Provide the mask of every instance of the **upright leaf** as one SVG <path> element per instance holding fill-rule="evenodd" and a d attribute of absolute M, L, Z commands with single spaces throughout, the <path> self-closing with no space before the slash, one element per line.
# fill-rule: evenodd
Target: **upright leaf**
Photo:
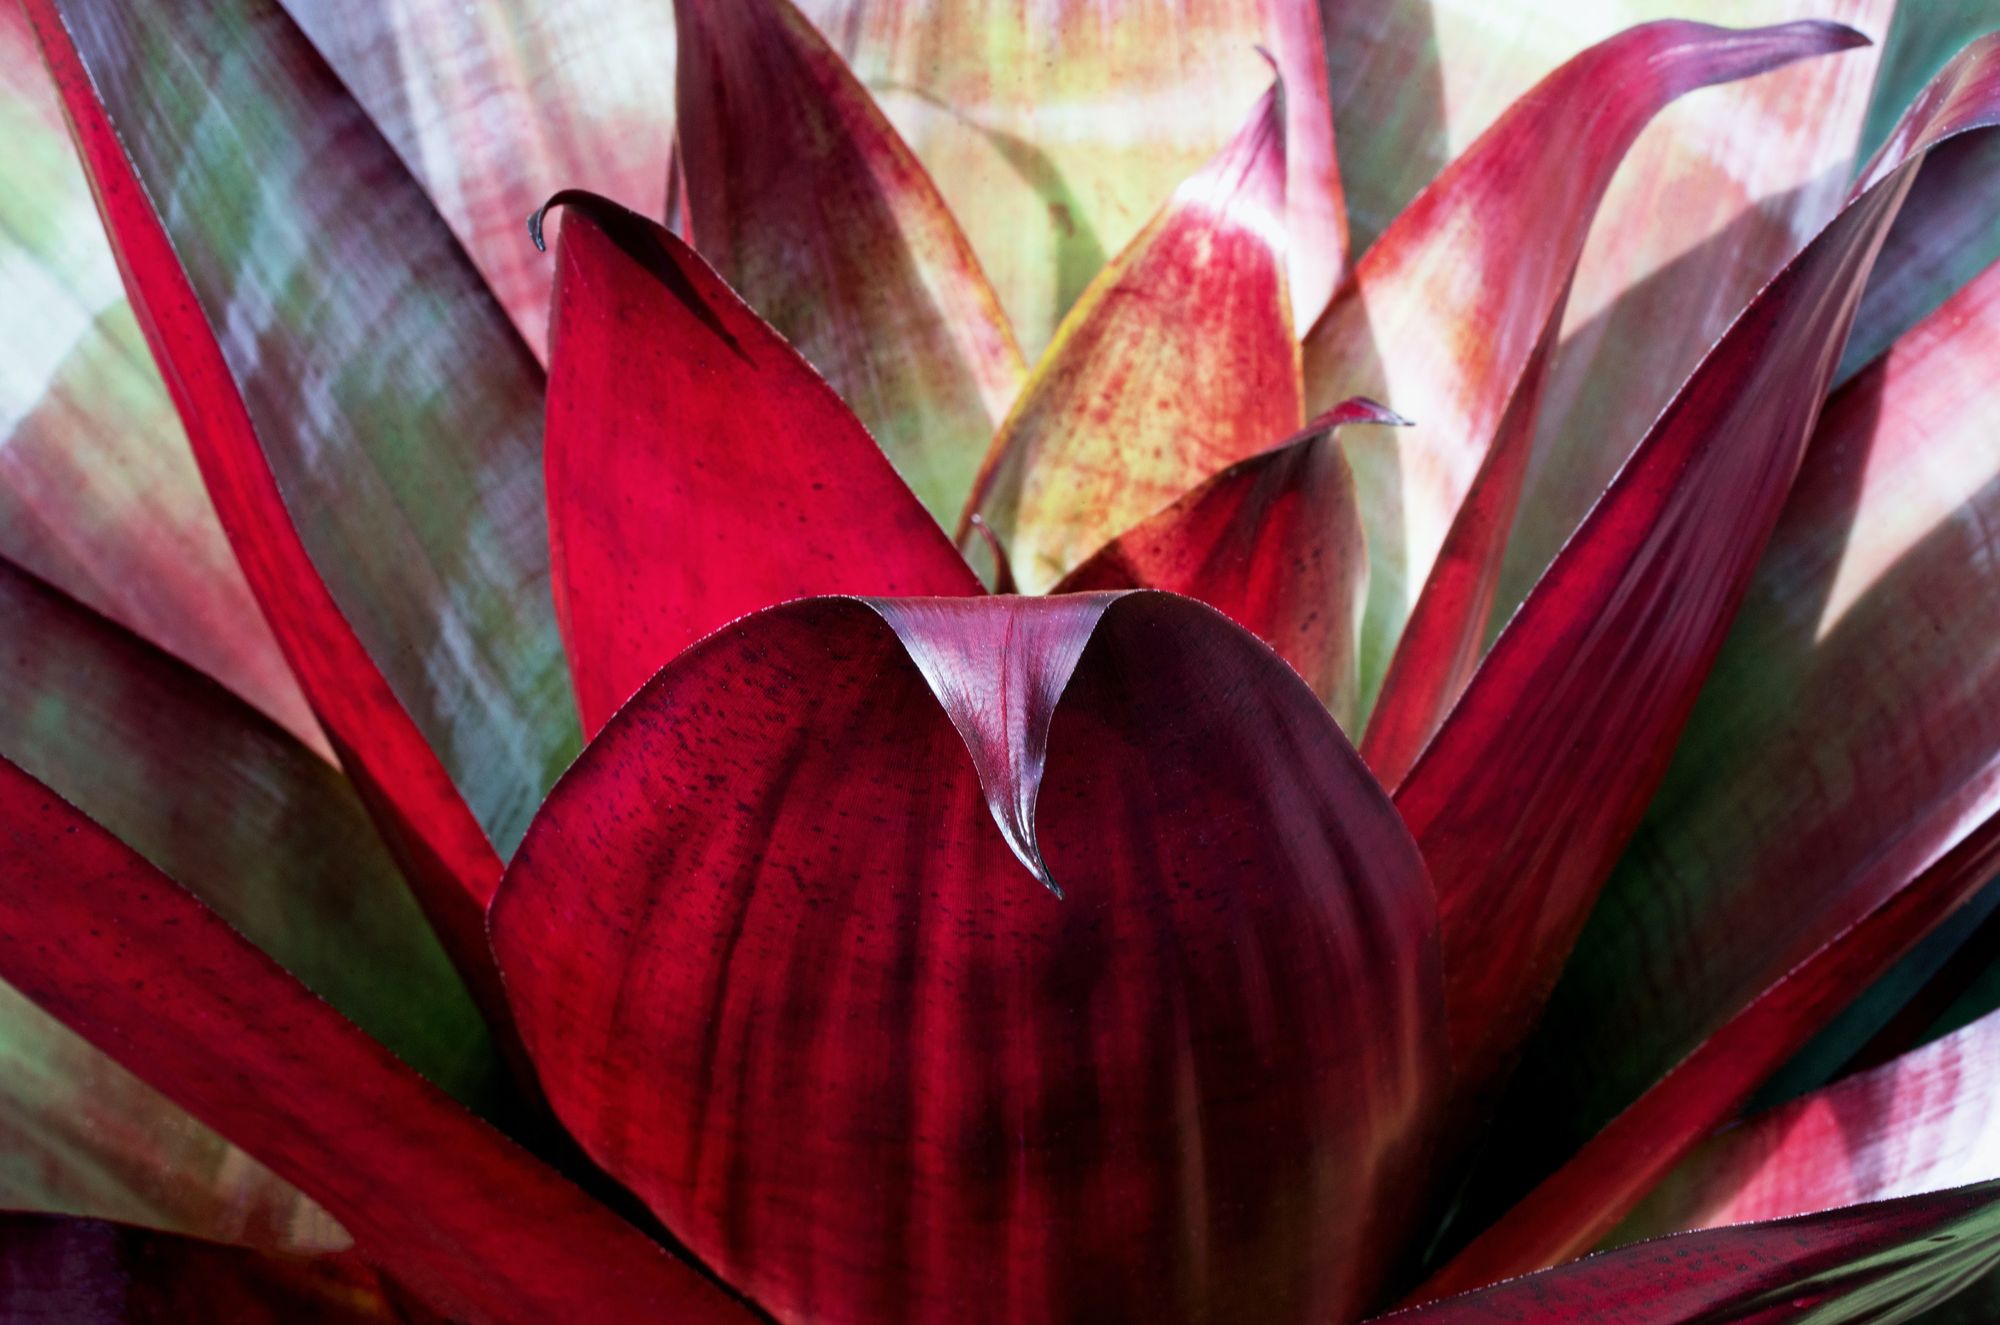
<path fill-rule="evenodd" d="M 1577 56 L 1535 87 L 1414 200 L 1357 263 L 1352 279 L 1304 339 L 1308 408 L 1358 394 L 1385 399 L 1417 422 L 1393 443 L 1357 439 L 1351 450 L 1370 547 L 1371 573 L 1361 659 L 1362 707 L 1370 707 L 1410 614 L 1514 399 L 1532 385 L 1528 370 L 1560 315 L 1592 218 L 1619 162 L 1649 121 L 1682 94 L 1860 44 L 1860 35 L 1835 23 L 1805 22 L 1738 31 L 1677 20 L 1631 28 Z M 1511 492 L 1508 500 L 1481 514 L 1504 532 L 1513 519 Z M 1482 578 L 1498 576 L 1499 537 L 1472 540 L 1491 551 Z M 1525 446 L 1534 421 L 1517 417 L 1511 424 Z"/>
<path fill-rule="evenodd" d="M 283 0 L 286 8 L 386 136 L 464 245 L 524 338 L 541 353 L 548 326 L 550 270 L 521 239 L 520 220 L 559 189 L 588 188 L 645 211 L 657 203 L 673 136 L 675 45 L 673 5 L 655 0 L 473 0 L 442 4 L 410 0 Z"/>
<path fill-rule="evenodd" d="M 679 30 L 679 154 L 694 242 L 734 288 L 814 364 L 868 425 L 919 497 L 942 523 L 956 519 L 995 425 L 1007 414 L 1025 371 L 1010 328 L 970 248 L 923 168 L 845 65 L 789 0 L 685 0 L 674 6 Z"/>
<path fill-rule="evenodd" d="M 1098 276 L 1064 321 L 993 443 L 966 512 L 981 514 L 1011 553 L 1014 574 L 1026 592 L 1042 592 L 1116 536 L 1232 463 L 1247 458 L 1296 432 L 1304 419 L 1283 258 L 1285 162 L 1282 92 L 1274 85 L 1232 142 L 1181 187 L 1128 248 Z"/>
<path fill-rule="evenodd" d="M 445 1313 L 495 1325 L 528 1325 L 555 1319 L 731 1321 L 743 1311 L 705 1280 L 417 1077 L 236 934 L 223 920 L 35 780 L 0 759 L 0 977 L 314 1197 L 352 1233 L 361 1252 Z"/>
<path fill-rule="evenodd" d="M 546 465 L 556 594 L 585 731 L 591 734 L 655 671 L 696 639 L 752 610 L 815 593 L 964 594 L 981 591 L 973 574 L 838 396 L 683 243 L 654 223 L 592 195 L 564 194 L 553 334 Z"/>
<path fill-rule="evenodd" d="M 324 739 L 234 560 L 129 305 L 24 9 L 0 7 L 0 136 L 9 146 L 0 163 L 0 260 L 10 313 L 0 331 L 0 553 L 201 668 L 324 750 Z"/>
<path fill-rule="evenodd" d="M 404 861 L 454 960 L 493 1005 L 480 915 L 505 851 L 576 742 L 559 637 L 549 603 L 539 444 L 540 371 L 427 201 L 301 33 L 267 0 L 205 0 L 161 9 L 89 0 L 34 0 L 29 4 L 150 344 L 162 364 L 226 531 L 320 721 Z"/>
<path fill-rule="evenodd" d="M 1481 1092 L 1510 1059 L 1546 998 L 1606 875 L 1644 812 L 1783 506 L 1877 249 L 1931 143 L 1989 123 L 2000 109 L 1994 47 L 1973 50 L 1919 107 L 1866 190 L 1763 292 L 1704 362 L 1518 613 L 1397 795 L 1397 805 L 1420 842 L 1439 889 L 1455 1060 L 1470 1091 Z"/>
<path fill-rule="evenodd" d="M 1977 1277 L 2000 1253 L 2000 1182 L 1832 1211 L 1774 1223 L 1733 1226 L 1645 1242 L 1378 1319 L 1398 1325 L 1485 1325 L 1498 1321 L 1574 1322 L 1595 1325 L 1779 1325 L 1793 1321 L 1822 1325 L 1873 1325 L 1909 1319 Z"/>
<path fill-rule="evenodd" d="M 612 720 L 554 792 L 511 868 L 493 912 L 495 946 L 552 1103 L 589 1153 L 641 1196 L 691 1248 L 783 1320 L 1345 1319 L 1379 1290 L 1422 1199 L 1424 1149 L 1441 1073 L 1430 896 L 1415 852 L 1390 806 L 1310 691 L 1262 645 L 1208 609 L 1164 594 L 801 602 L 738 621 L 674 660 Z"/>
<path fill-rule="evenodd" d="M 1367 576 L 1367 559 L 1351 474 L 1334 430 L 1351 423 L 1407 425 L 1406 420 L 1374 402 L 1356 398 L 1333 408 L 1287 442 L 1232 466 L 1104 547 L 1055 586 L 1056 593 L 1145 588 L 1181 593 L 1212 605 L 1273 646 L 1308 682 L 1343 726 L 1351 722 L 1359 612 Z"/>
<path fill-rule="evenodd" d="M 1327 48 L 1318 5 L 1309 0 L 1105 0 L 1039 9 L 1003 0 L 960 0 L 947 6 L 898 0 L 801 0 L 801 7 L 844 55 L 927 167 L 977 252 L 1026 351 L 1034 358 L 1109 256 L 1124 249 L 1178 184 L 1226 143 L 1269 81 L 1270 67 L 1256 55 L 1260 43 L 1271 52 L 1286 83 L 1287 205 L 1292 299 L 1301 326 L 1315 317 L 1346 267 L 1346 220 L 1328 103 Z"/>
<path fill-rule="evenodd" d="M 1865 959 L 1816 968 L 1940 865 L 1970 848 L 2000 813 L 2000 643 L 1988 623 L 2000 617 L 2000 571 L 1987 554 L 2000 509 L 2000 460 L 1977 402 L 2000 342 L 2000 267 L 1993 268 L 1829 402 L 1770 544 L 1653 803 L 1607 884 L 1550 1004 L 1499 1127 L 1512 1141 L 1489 1181 L 1488 1205 L 1513 1199 L 1561 1164 L 1615 1118 L 1655 1174 L 1680 1146 L 1724 1118 L 1765 1075 L 1928 926 L 1876 941 Z M 1606 1160 L 1608 1142 L 1592 1142 L 1596 1156 L 1565 1165 L 1595 1194 L 1562 1202 L 1602 1211 L 1609 1190 L 1637 1197 L 1650 1175 Z M 1633 1113 L 1671 1073 L 1690 1102 L 1672 1128 Z M 1929 923 L 1983 882 L 1975 850 L 1961 882 L 1947 887 Z M 1762 1005 L 1790 1009 L 1755 1033 L 1731 1028 Z M 1725 1056 L 1690 1057 L 1726 1030 L 1739 1046 Z M 1519 1225 L 1545 1237 L 1553 1220 L 1522 1215 Z"/>

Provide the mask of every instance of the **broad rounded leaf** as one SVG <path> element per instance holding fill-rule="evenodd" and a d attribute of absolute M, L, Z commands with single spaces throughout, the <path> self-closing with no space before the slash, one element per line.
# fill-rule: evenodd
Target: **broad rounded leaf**
<path fill-rule="evenodd" d="M 1107 545 L 1057 584 L 1054 593 L 1142 588 L 1170 591 L 1209 603 L 1266 641 L 1301 674 L 1344 727 L 1352 720 L 1359 611 L 1367 578 L 1367 559 L 1352 477 L 1334 430 L 1355 423 L 1406 425 L 1407 421 L 1375 402 L 1357 398 L 1334 407 L 1284 443 L 1232 466 Z"/>
<path fill-rule="evenodd" d="M 1298 358 L 1285 283 L 1283 210 L 1285 159 L 1282 91 L 1274 85 L 1230 144 L 1177 190 L 1166 206 L 1076 302 L 995 439 L 966 512 L 981 514 L 1011 553 L 1013 571 L 1025 591 L 1043 592 L 1121 532 L 1187 492 L 1215 472 L 1281 441 L 1303 423 Z"/>
<path fill-rule="evenodd" d="M 591 735 L 653 672 L 698 638 L 749 611 L 820 592 L 939 595 L 979 593 L 978 581 L 851 412 L 802 358 L 685 245 L 662 227 L 598 197 L 565 193 L 550 204 L 563 207 L 553 326 L 546 465 L 556 595 L 584 727 Z"/>
<path fill-rule="evenodd" d="M 451 1315 L 490 1325 L 542 1325 L 551 1319 L 741 1321 L 745 1311 L 695 1272 L 415 1075 L 230 929 L 222 919 L 36 780 L 0 758 L 0 975 L 57 1018 L 315 1198 L 353 1235 L 362 1254 Z"/>
<path fill-rule="evenodd" d="M 821 371 L 867 424 L 919 497 L 942 523 L 956 519 L 995 427 L 1010 407 L 1026 370 L 1004 314 L 954 219 L 920 164 L 839 57 L 788 0 L 678 0 L 678 167 L 684 174 L 692 242 L 741 294 Z"/>
<path fill-rule="evenodd" d="M 1430 895 L 1415 852 L 1385 799 L 1309 689 L 1254 638 L 1188 599 L 1142 593 L 1033 599 L 803 600 L 732 624 L 671 663 L 613 719 L 554 793 L 509 872 L 493 912 L 494 941 L 550 1100 L 590 1154 L 642 1197 L 697 1254 L 783 1320 L 1349 1319 L 1381 1289 L 1419 1202 L 1430 1115 L 1441 1081 Z"/>

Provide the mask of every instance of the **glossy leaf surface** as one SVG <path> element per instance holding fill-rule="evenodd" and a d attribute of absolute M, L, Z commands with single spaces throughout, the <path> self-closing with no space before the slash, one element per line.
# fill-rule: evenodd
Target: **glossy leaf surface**
<path fill-rule="evenodd" d="M 1549 1172 L 1781 979 L 1972 838 L 2000 809 L 2000 643 L 1989 623 L 2000 618 L 2000 575 L 1987 552 L 2000 510 L 2000 459 L 1979 405 L 2000 340 L 2000 268 L 1994 268 L 1829 402 L 1771 543 L 1654 802 L 1607 885 L 1546 1014 L 1500 1128 L 1513 1138 L 1509 1169 L 1516 1193 Z M 1645 1147 L 1664 1166 L 1667 1147 L 1711 1127 L 1794 1046 L 1894 958 L 1900 938 L 1863 962 L 1816 979 L 1821 990 L 1793 1023 L 1732 1056 L 1737 1080 L 1705 1090 L 1702 1108 L 1676 1137 L 1650 1136 Z M 1620 1182 L 1598 1162 L 1575 1171 Z"/>
<path fill-rule="evenodd" d="M 10 314 L 0 329 L 0 553 L 213 675 L 310 741 L 325 743 L 233 557 L 129 305 L 25 10 L 11 4 L 0 10 L 0 136 L 9 146 L 0 163 L 0 271 L 6 274 Z"/>
<path fill-rule="evenodd" d="M 446 1088 L 475 1099 L 495 1063 L 485 1028 L 371 826 L 363 805 L 338 771 L 216 684 L 0 559 L 0 754 L 64 796 L 189 890 L 363 1028 Z"/>
<path fill-rule="evenodd" d="M 541 372 L 428 201 L 301 33 L 267 0 L 212 0 L 163 10 L 84 0 L 38 0 L 30 6 L 155 355 L 162 360 L 224 527 L 330 738 L 438 855 L 469 875 L 482 848 L 444 773 L 458 781 L 479 824 L 504 851 L 574 746 L 559 637 L 549 605 L 539 457 Z"/>
<path fill-rule="evenodd" d="M 407 0 L 284 0 L 284 5 L 389 140 L 469 253 L 524 337 L 540 353 L 547 333 L 551 270 L 521 238 L 521 220 L 559 189 L 588 188 L 645 211 L 658 204 L 673 131 L 675 47 L 673 6 L 649 0 L 478 0 L 438 5 Z"/>
<path fill-rule="evenodd" d="M 225 1321 L 233 1325 L 423 1325 L 443 1319 L 390 1295 L 380 1277 L 354 1258 L 278 1256 L 99 1221 L 0 1213 L 0 1324 L 19 1325 L 179 1325 L 192 1321 Z"/>
<path fill-rule="evenodd" d="M 1441 1065 L 1428 888 L 1393 811 L 1309 689 L 1252 637 L 1189 600 L 1138 593 L 1033 599 L 806 600 L 745 618 L 675 660 L 614 718 L 555 792 L 512 867 L 494 909 L 494 938 L 523 1029 L 556 1110 L 593 1156 L 641 1195 L 696 1253 L 782 1319 L 844 1320 L 1340 1319 L 1377 1292 L 1407 1229 Z"/>
<path fill-rule="evenodd" d="M 497 1325 L 526 1325 L 554 1318 L 736 1320 L 742 1311 L 698 1275 L 409 1071 L 231 930 L 218 916 L 28 775 L 0 760 L 0 975 L 67 1025 L 312 1195 L 352 1233 L 361 1252 L 447 1313 Z"/>
<path fill-rule="evenodd" d="M 1707 1141 L 1672 1172 L 1619 1229 L 1620 1238 L 1769 1219 L 1864 1202 L 1916 1194 L 2000 1178 L 2000 1139 L 1992 1125 L 1992 1103 L 2000 1087 L 2000 1017 L 1990 1016 L 1923 1048 L 1749 1119 Z"/>
<path fill-rule="evenodd" d="M 1494 1322 L 1589 1322 L 1594 1325 L 1775 1325 L 1794 1320 L 1819 1325 L 1870 1325 L 1908 1319 L 1979 1275 L 2000 1251 L 2000 1184 L 1988 1184 L 1827 1212 L 1774 1223 L 1733 1226 L 1644 1242 L 1379 1319 L 1399 1325 L 1489 1325 Z"/>
<path fill-rule="evenodd" d="M 967 511 L 980 513 L 1008 548 L 1019 584 L 1028 592 L 1043 592 L 1118 534 L 1175 500 L 1215 472 L 1289 437 L 1303 423 L 1298 362 L 1285 282 L 1283 217 L 1285 157 L 1282 92 L 1274 85 L 1232 142 L 1177 190 L 1166 206 L 1077 301 L 996 437 Z"/>
<path fill-rule="evenodd" d="M 955 521 L 995 427 L 1006 414 L 1026 372 L 1010 328 L 969 246 L 923 168 L 838 56 L 788 0 L 684 0 L 674 7 L 679 28 L 678 141 L 693 242 L 734 288 L 817 367 L 872 431 L 910 485 L 941 523 Z"/>
<path fill-rule="evenodd" d="M 1863 38 L 1838 24 L 1804 22 L 1748 31 L 1665 21 L 1627 30 L 1572 59 L 1521 100 L 1412 202 L 1357 263 L 1353 277 L 1304 339 L 1308 408 L 1360 393 L 1385 400 L 1417 422 L 1391 442 L 1357 439 L 1351 450 L 1369 542 L 1371 574 L 1361 662 L 1363 705 L 1370 706 L 1404 627 L 1506 414 L 1560 311 L 1596 208 L 1621 159 L 1648 122 L 1680 95 L 1858 44 Z M 1488 494 L 1510 500 L 1484 517 L 1504 529 L 1512 523 L 1510 483 Z M 1509 427 L 1532 434 L 1532 420 L 1516 417 Z"/>
<path fill-rule="evenodd" d="M 809 594 L 842 592 L 925 595 L 978 594 L 980 586 L 957 552 L 841 400 L 801 357 L 682 242 L 654 223 L 592 195 L 563 194 L 548 416 L 547 480 L 558 604 L 585 730 L 592 733 L 657 669 L 701 636 L 750 611 Z"/>
<path fill-rule="evenodd" d="M 1065 577 L 1054 592 L 1148 588 L 1174 592 L 1211 604 L 1270 644 L 1301 674 L 1344 726 L 1352 718 L 1359 609 L 1367 577 L 1367 560 L 1350 472 L 1335 430 L 1349 424 L 1406 424 L 1404 419 L 1375 402 L 1358 399 L 1339 404 L 1286 443 L 1232 466 L 1118 538 Z"/>
<path fill-rule="evenodd" d="M 346 1231 L 309 1198 L 5 984 L 0 982 L 0 1209 L 105 1219 L 232 1244 L 303 1253 L 343 1251 L 353 1243 Z"/>
<path fill-rule="evenodd" d="M 1345 267 L 1346 221 L 1335 155 L 1320 7 L 1309 0 L 1105 0 L 1037 9 L 1004 0 L 965 0 L 942 7 L 923 0 L 802 0 L 801 7 L 844 55 L 923 161 L 976 249 L 1029 356 L 1038 357 L 1071 306 L 1111 256 L 1125 249 L 1173 190 L 1227 142 L 1270 81 L 1271 68 L 1256 52 L 1268 48 L 1286 82 L 1287 204 L 1292 297 L 1300 326 L 1316 315 Z"/>
<path fill-rule="evenodd" d="M 1439 891 L 1455 1057 L 1473 1090 L 1507 1062 L 1552 988 L 1593 900 L 1650 798 L 1783 506 L 1876 251 L 1929 144 L 1988 122 L 2000 105 L 1987 59 L 1977 52 L 1914 116 L 1874 183 L 1762 293 L 1697 371 L 1501 637 L 1451 716 L 1398 793 L 1397 804 L 1423 848 Z"/>

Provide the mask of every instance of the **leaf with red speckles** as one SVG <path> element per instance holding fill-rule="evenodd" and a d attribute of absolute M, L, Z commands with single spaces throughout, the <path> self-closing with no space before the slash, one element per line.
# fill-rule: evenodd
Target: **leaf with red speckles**
<path fill-rule="evenodd" d="M 1234 140 L 1183 186 L 1126 250 L 1098 276 L 1066 318 L 992 445 L 967 512 L 981 514 L 1009 549 L 1016 578 L 1028 592 L 1042 592 L 1116 536 L 1227 466 L 1258 453 L 1297 431 L 1303 421 L 1298 360 L 1285 285 L 1283 210 L 1285 159 L 1281 91 L 1274 85 Z"/>
<path fill-rule="evenodd" d="M 361 1253 L 445 1312 L 496 1325 L 540 1325 L 552 1319 L 739 1321 L 747 1315 L 706 1280 L 416 1076 L 229 928 L 221 918 L 18 767 L 0 759 L 0 978 L 315 1198 L 352 1234 Z"/>
<path fill-rule="evenodd" d="M 1441 1069 L 1430 894 L 1417 856 L 1392 808 L 1310 690 L 1253 637 L 1191 600 L 1144 592 L 1040 599 L 804 600 L 738 621 L 674 660 L 616 715 L 550 797 L 495 900 L 493 935 L 520 1023 L 557 1112 L 596 1160 L 646 1200 L 678 1238 L 781 1318 L 959 1320 L 976 1299 L 997 1319 L 1350 1319 L 1384 1284 L 1416 1213 Z"/>
<path fill-rule="evenodd" d="M 328 736 L 404 863 L 449 953 L 490 1007 L 495 1005 L 481 915 L 507 849 L 576 743 L 560 640 L 550 605 L 539 449 L 541 372 L 427 200 L 303 35 L 271 0 L 196 0 L 169 6 L 133 6 L 106 0 L 31 0 L 29 6 L 138 313 L 245 574 Z"/>
<path fill-rule="evenodd" d="M 678 156 L 694 244 L 736 290 L 819 370 L 865 422 L 927 508 L 943 523 L 956 519 L 993 431 L 1018 392 L 1025 368 L 1004 313 L 957 224 L 921 165 L 835 52 L 788 0 L 682 0 L 674 6 L 678 29 Z"/>
<path fill-rule="evenodd" d="M 1371 576 L 1361 658 L 1362 706 L 1370 707 L 1411 613 L 1514 399 L 1536 374 L 1527 372 L 1560 311 L 1597 206 L 1627 150 L 1653 116 L 1687 92 L 1853 46 L 1866 40 L 1842 25 L 1809 21 L 1741 31 L 1682 21 L 1662 21 L 1629 29 L 1572 58 L 1522 98 L 1412 203 L 1356 263 L 1353 277 L 1304 340 L 1308 408 L 1360 393 L 1387 400 L 1416 423 L 1392 444 L 1359 439 L 1351 449 L 1370 548 Z M 1510 528 L 1519 479 L 1491 490 L 1483 521 Z M 1508 424 L 1528 445 L 1535 419 L 1518 416 Z M 1468 607 L 1491 596 L 1471 594 Z"/>
<path fill-rule="evenodd" d="M 1355 398 L 1325 412 L 1296 437 L 1224 471 L 1118 538 L 1065 577 L 1053 592 L 1153 588 L 1190 596 L 1212 605 L 1269 643 L 1306 678 L 1344 727 L 1352 717 L 1356 636 L 1368 565 L 1350 471 L 1333 430 L 1352 423 L 1404 425 L 1407 421 L 1375 402 Z"/>
<path fill-rule="evenodd" d="M 1919 1049 L 1746 1120 L 1704 1142 L 1646 1197 L 1614 1235 L 1620 1242 L 1683 1230 L 1765 1220 L 2000 1179 L 2000 1160 L 1992 1124 L 1993 1101 L 2000 1096 L 2000 1012 Z"/>
<path fill-rule="evenodd" d="M 2000 1182 L 1869 1204 L 1770 1223 L 1731 1226 L 1644 1242 L 1378 1319 L 1382 1325 L 1498 1325 L 1502 1322 L 1592 1325 L 1772 1325 L 1795 1321 L 1817 1325 L 1863 1325 L 1906 1320 L 1966 1284 L 2000 1255 Z"/>
<path fill-rule="evenodd" d="M 8 1325 L 182 1325 L 196 1321 L 251 1325 L 443 1325 L 443 1318 L 405 1301 L 372 1270 L 352 1256 L 304 1257 L 263 1253 L 113 1223 L 30 1214 L 0 1213 L 0 1321 Z"/>
<path fill-rule="evenodd" d="M 550 204 L 563 208 L 553 329 L 546 462 L 557 601 L 585 732 L 591 734 L 657 669 L 701 636 L 753 610 L 816 593 L 950 595 L 980 593 L 977 579 L 846 406 L 799 355 L 682 242 L 660 226 L 596 196 L 564 193 Z"/>
<path fill-rule="evenodd" d="M 1454 1055 L 1468 1090 L 1479 1096 L 1504 1071 L 1545 1000 L 1598 891 L 1645 809 L 1782 511 L 1875 253 L 1930 145 L 2000 118 L 2000 45 L 1970 51 L 1913 111 L 1890 154 L 1877 162 L 1868 187 L 1764 290 L 1704 362 L 1502 635 L 1449 719 L 1397 793 L 1397 804 L 1422 847 L 1439 888 Z"/>

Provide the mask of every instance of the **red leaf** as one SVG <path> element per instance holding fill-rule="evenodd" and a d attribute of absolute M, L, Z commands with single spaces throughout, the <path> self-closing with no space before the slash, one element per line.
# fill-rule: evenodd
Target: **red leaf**
<path fill-rule="evenodd" d="M 1368 565 L 1350 471 L 1333 430 L 1348 423 L 1407 424 L 1406 419 L 1373 402 L 1358 398 L 1333 407 L 1293 438 L 1224 471 L 1109 544 L 1057 584 L 1054 593 L 1148 587 L 1183 594 L 1212 605 L 1269 643 L 1311 684 L 1343 726 L 1351 718 L 1357 625 Z"/>
<path fill-rule="evenodd" d="M 1450 717 L 1397 794 L 1397 805 L 1422 846 L 1439 890 L 1454 1059 L 1468 1091 L 1490 1090 L 1538 1013 L 1612 864 L 1640 819 L 1783 506 L 1876 251 L 1929 144 L 1989 122 L 2000 109 L 2000 58 L 1976 57 L 1942 81 L 1950 95 L 1918 116 L 1898 158 L 1760 294 L 1700 367 L 1502 635 Z"/>
<path fill-rule="evenodd" d="M 303 37 L 268 0 L 207 0 L 168 7 L 132 7 L 95 0 L 29 0 L 28 7 L 69 116 L 139 318 L 176 401 L 212 498 L 249 581 L 332 744 L 409 871 L 428 916 L 472 989 L 497 1012 L 482 913 L 501 866 L 486 831 L 507 842 L 573 737 L 563 705 L 560 646 L 547 605 L 539 475 L 533 464 L 539 372 L 424 198 Z M 207 106 L 227 120 L 249 99 L 260 136 L 222 141 L 189 129 Z M 474 790 L 488 823 L 476 821 L 444 761 Z M 175 197 L 171 235 L 152 202 Z M 244 196 L 241 185 L 261 161 L 263 189 Z"/>
<path fill-rule="evenodd" d="M 734 1321 L 744 1312 L 699 1276 L 411 1072 L 233 932 L 220 918 L 13 764 L 0 760 L 0 977 L 311 1195 L 349 1229 L 363 1253 L 447 1312 L 498 1325 L 540 1325 L 552 1319 Z"/>
<path fill-rule="evenodd" d="M 1629 29 L 1572 58 L 1525 95 L 1420 195 L 1358 260 L 1352 278 L 1304 340 L 1308 409 L 1359 393 L 1385 399 L 1416 422 L 1410 433 L 1393 440 L 1359 439 L 1350 447 L 1370 546 L 1371 574 L 1361 662 L 1363 708 L 1370 708 L 1396 643 L 1511 404 L 1529 382 L 1529 366 L 1560 311 L 1597 206 L 1627 149 L 1653 117 L 1685 93 L 1862 43 L 1860 35 L 1835 23 L 1805 22 L 1742 31 L 1666 20 Z M 1510 526 L 1519 478 L 1490 490 L 1485 522 Z M 1534 418 L 1516 417 L 1509 428 L 1533 434 Z M 1484 549 L 1491 536 L 1469 540 Z"/>
<path fill-rule="evenodd" d="M 966 513 L 981 513 L 1012 553 L 1014 573 L 1029 592 L 1042 592 L 1116 536 L 1225 468 L 1296 432 L 1302 421 L 1298 361 L 1285 285 L 1283 212 L 1285 159 L 1282 91 L 1274 85 L 1230 144 L 1181 186 L 1135 240 L 1093 282 L 1068 315 L 993 442 Z"/>
<path fill-rule="evenodd" d="M 546 459 L 557 604 L 586 733 L 592 734 L 648 677 L 689 644 L 731 620 L 774 603 L 819 593 L 950 595 L 981 593 L 977 580 L 850 411 L 804 360 L 683 243 L 660 226 L 594 195 L 563 193 L 550 203 L 566 208 L 559 243 Z"/>
<path fill-rule="evenodd" d="M 1496 1321 L 1609 1325 L 1771 1325 L 1797 1320 L 1822 1325 L 1903 1320 L 1970 1281 L 2000 1252 L 2000 1182 L 1833 1211 L 1775 1223 L 1734 1226 L 1648 1241 L 1379 1319 L 1388 1325 L 1495 1325 Z"/>
<path fill-rule="evenodd" d="M 805 600 L 733 624 L 673 661 L 613 719 L 554 792 L 512 867 L 494 908 L 494 942 L 550 1099 L 581 1143 L 709 1263 L 784 1320 L 1342 1319 L 1378 1292 L 1411 1226 L 1440 1069 L 1428 892 L 1416 854 L 1383 796 L 1310 691 L 1250 636 L 1185 598 L 1139 593 L 1038 599 Z M 1044 865 L 1067 899 L 1039 885 L 1020 859 Z"/>
<path fill-rule="evenodd" d="M 269 1254 L 94 1220 L 8 1213 L 0 1215 L 0 1325 L 184 1325 L 196 1321 L 251 1325 L 442 1325 L 443 1318 L 401 1302 L 374 1272 L 351 1256 L 309 1258 Z"/>
<path fill-rule="evenodd" d="M 678 33 L 678 151 L 694 243 L 738 291 L 821 371 L 868 425 L 925 505 L 941 522 L 956 519 L 996 425 L 1005 416 L 1026 371 L 1010 327 L 975 257 L 928 175 L 839 57 L 788 0 L 683 0 L 674 6 Z"/>

